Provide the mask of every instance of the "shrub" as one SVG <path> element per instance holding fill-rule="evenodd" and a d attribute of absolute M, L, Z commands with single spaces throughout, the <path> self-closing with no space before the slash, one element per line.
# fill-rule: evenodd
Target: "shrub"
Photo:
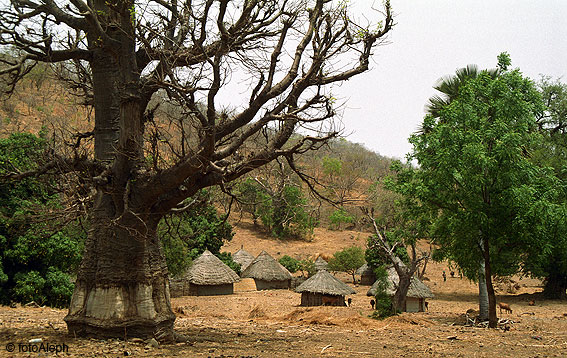
<path fill-rule="evenodd" d="M 46 176 L 41 178 L 29 177 L 18 181 L 10 180 L 3 181 L 0 186 L 0 272 L 0 303 L 6 304 L 13 301 L 25 303 L 30 301 L 57 307 L 68 306 L 73 289 L 70 277 L 76 270 L 81 259 L 86 233 L 78 221 L 64 222 L 58 219 L 40 220 L 47 213 L 52 213 L 62 207 L 56 186 L 58 182 L 55 178 Z M 38 167 L 46 147 L 44 138 L 26 133 L 14 133 L 8 138 L 0 139 L 0 175 L 12 172 L 15 168 L 20 171 L 32 170 Z"/>
<path fill-rule="evenodd" d="M 293 273 L 297 272 L 300 268 L 300 261 L 287 255 L 285 255 L 279 259 L 279 263 L 292 273 Z"/>
<path fill-rule="evenodd" d="M 182 213 L 174 214 L 162 219 L 158 227 L 158 235 L 161 240 L 163 249 L 170 274 L 175 276 L 183 272 L 191 263 L 197 257 L 207 250 L 229 263 L 233 260 L 229 257 L 220 255 L 220 250 L 224 243 L 231 240 L 234 235 L 231 225 L 217 214 L 216 210 L 209 200 L 208 191 L 201 191 L 196 199 L 196 203 Z M 234 262 L 231 268 L 236 269 Z"/>

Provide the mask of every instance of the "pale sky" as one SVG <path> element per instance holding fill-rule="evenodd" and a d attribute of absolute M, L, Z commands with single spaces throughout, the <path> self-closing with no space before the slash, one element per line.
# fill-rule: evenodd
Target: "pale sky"
<path fill-rule="evenodd" d="M 352 134 L 346 138 L 351 142 L 362 143 L 368 148 L 382 155 L 401 158 L 412 149 L 406 138 L 418 128 L 424 116 L 424 106 L 435 91 L 432 87 L 441 76 L 454 74 L 456 69 L 464 67 L 468 64 L 476 64 L 481 68 L 495 68 L 498 54 L 505 51 L 510 54 L 513 68 L 518 67 L 528 77 L 537 80 L 544 74 L 567 81 L 567 0 L 391 0 L 396 24 L 389 38 L 391 43 L 375 49 L 371 71 L 352 79 L 332 92 L 347 102 L 343 120 L 347 132 Z M 351 0 L 356 6 L 373 0 Z"/>

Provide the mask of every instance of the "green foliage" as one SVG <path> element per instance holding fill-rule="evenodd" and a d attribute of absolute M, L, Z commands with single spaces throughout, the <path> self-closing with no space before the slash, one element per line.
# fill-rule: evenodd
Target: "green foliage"
<path fill-rule="evenodd" d="M 322 161 L 322 165 L 323 171 L 324 174 L 330 176 L 336 176 L 341 175 L 342 171 L 343 164 L 341 160 L 340 159 L 331 157 L 325 156 Z"/>
<path fill-rule="evenodd" d="M 62 207 L 58 195 L 53 189 L 54 183 L 52 179 L 39 179 L 30 177 L 21 180 L 3 182 L 0 186 L 0 250 L 0 302 L 5 304 L 15 300 L 24 303 L 31 301 L 52 306 L 63 307 L 69 303 L 73 288 L 70 278 L 80 263 L 85 237 L 85 231 L 81 229 L 79 222 L 72 221 L 66 224 L 58 219 L 42 220 L 42 215 Z M 37 167 L 45 147 L 45 139 L 30 134 L 16 133 L 7 138 L 0 140 L 0 174 L 4 174 L 17 170 L 21 171 L 32 170 Z"/>
<path fill-rule="evenodd" d="M 311 236 L 317 221 L 306 211 L 307 201 L 299 186 L 286 183 L 278 190 L 272 191 L 267 189 L 271 186 L 267 183 L 263 184 L 259 183 L 249 178 L 238 185 L 236 194 L 244 210 L 253 214 L 253 219 L 260 218 L 263 225 L 274 236 L 278 238 L 306 238 Z"/>
<path fill-rule="evenodd" d="M 375 297 L 375 311 L 369 317 L 376 319 L 381 319 L 386 318 L 398 313 L 393 311 L 393 305 L 391 297 L 386 293 L 389 283 L 388 279 L 388 275 L 385 264 L 381 266 L 377 266 L 374 270 L 376 277 L 376 282 L 378 282 Z"/>
<path fill-rule="evenodd" d="M 339 271 L 351 274 L 353 278 L 353 282 L 355 282 L 355 273 L 357 269 L 364 265 L 365 261 L 364 256 L 364 251 L 362 248 L 355 246 L 351 246 L 335 253 L 329 261 L 329 270 L 334 271 Z"/>
<path fill-rule="evenodd" d="M 552 217 L 559 218 L 547 226 L 546 235 L 548 239 L 544 250 L 533 252 L 528 255 L 523 267 L 524 271 L 528 272 L 533 276 L 545 279 L 544 295 L 550 298 L 567 298 L 567 180 L 567 85 L 558 81 L 553 81 L 547 77 L 543 77 L 539 84 L 539 90 L 546 105 L 545 111 L 538 119 L 539 130 L 544 139 L 540 146 L 534 152 L 531 158 L 533 162 L 541 166 L 551 167 L 561 182 L 557 189 L 561 192 L 557 197 L 556 204 L 552 209 Z"/>
<path fill-rule="evenodd" d="M 310 277 L 316 274 L 316 269 L 314 261 L 310 259 L 307 259 L 299 261 L 299 270 L 302 272 L 303 276 Z"/>
<path fill-rule="evenodd" d="M 409 138 L 414 148 L 407 161 L 419 163 L 419 169 L 397 164 L 394 169 L 397 175 L 393 186 L 403 197 L 417 202 L 417 216 L 431 223 L 417 226 L 441 245 L 440 250 L 444 257 L 456 262 L 466 276 L 473 279 L 477 277 L 479 259 L 484 257 L 479 245 L 480 241 L 488 244 L 492 272 L 496 275 L 507 275 L 517 272 L 527 252 L 536 252 L 545 246 L 546 225 L 555 221 L 549 210 L 550 203 L 557 194 L 557 181 L 549 170 L 534 165 L 529 159 L 529 154 L 542 140 L 536 129 L 536 116 L 543 111 L 541 98 L 533 83 L 517 70 L 497 72 L 481 71 L 478 75 L 464 78 L 448 102 L 433 115 L 425 116 L 421 132 Z"/>
<path fill-rule="evenodd" d="M 330 222 L 330 228 L 333 230 L 339 230 L 342 223 L 343 224 L 350 224 L 354 223 L 355 219 L 355 217 L 347 212 L 344 208 L 341 208 L 336 210 L 331 214 L 329 218 Z"/>
<path fill-rule="evenodd" d="M 215 208 L 211 204 L 208 199 L 206 191 L 199 193 L 195 203 L 186 210 L 180 213 L 163 218 L 158 227 L 158 236 L 161 240 L 163 249 L 170 274 L 175 276 L 182 272 L 191 264 L 192 260 L 196 258 L 207 250 L 219 257 L 220 249 L 226 241 L 230 241 L 234 235 L 230 224 L 218 215 Z"/>
<path fill-rule="evenodd" d="M 285 255 L 279 259 L 279 263 L 292 273 L 293 273 L 297 272 L 300 268 L 300 261 L 287 255 Z"/>
<path fill-rule="evenodd" d="M 223 263 L 224 263 L 228 266 L 239 275 L 240 275 L 241 271 L 241 265 L 233 260 L 232 255 L 230 252 L 222 252 L 216 255 Z"/>

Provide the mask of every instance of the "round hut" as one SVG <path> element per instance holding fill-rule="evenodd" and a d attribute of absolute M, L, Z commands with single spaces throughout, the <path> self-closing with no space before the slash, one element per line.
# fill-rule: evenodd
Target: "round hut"
<path fill-rule="evenodd" d="M 319 306 L 323 305 L 342 306 L 346 306 L 345 301 L 345 296 L 347 295 L 356 293 L 353 289 L 335 277 L 325 270 L 320 270 L 313 276 L 297 287 L 295 291 L 302 294 L 301 297 L 301 306 Z"/>
<path fill-rule="evenodd" d="M 329 268 L 327 261 L 326 261 L 320 256 L 319 256 L 314 263 L 315 270 L 317 271 L 324 270 L 328 270 Z"/>
<path fill-rule="evenodd" d="M 239 281 L 239 276 L 230 268 L 208 250 L 206 250 L 196 259 L 185 273 L 180 279 L 183 284 L 180 296 L 191 295 L 195 295 L 199 296 L 208 295 L 223 295 L 234 293 L 233 283 Z"/>
<path fill-rule="evenodd" d="M 425 303 L 428 298 L 433 298 L 434 296 L 429 287 L 416 277 L 412 277 L 409 286 L 406 299 L 406 306 L 401 308 L 403 312 L 425 312 Z M 399 281 L 399 277 L 394 268 L 388 268 L 388 286 L 385 292 L 391 297 L 393 297 L 396 291 Z M 379 283 L 377 280 L 372 286 L 367 293 L 367 296 L 375 296 Z"/>
<path fill-rule="evenodd" d="M 245 270 L 250 263 L 255 259 L 254 256 L 242 248 L 241 248 L 232 255 L 233 261 L 241 265 L 241 272 Z"/>
<path fill-rule="evenodd" d="M 360 282 L 358 282 L 362 285 L 371 285 L 376 281 L 376 277 L 374 272 L 367 263 L 363 264 L 359 269 L 358 268 L 355 274 L 360 276 Z"/>
<path fill-rule="evenodd" d="M 262 251 L 246 268 L 241 274 L 241 278 L 253 278 L 255 281 L 257 290 L 272 289 L 287 289 L 290 287 L 292 276 L 290 272 L 265 251 Z"/>

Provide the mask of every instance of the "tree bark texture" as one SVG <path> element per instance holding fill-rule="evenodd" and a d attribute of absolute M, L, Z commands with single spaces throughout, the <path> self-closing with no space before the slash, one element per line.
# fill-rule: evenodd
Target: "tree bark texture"
<path fill-rule="evenodd" d="M 498 319 L 496 311 L 496 300 L 494 288 L 492 280 L 491 266 L 490 259 L 490 253 L 488 240 L 484 239 L 483 241 L 484 247 L 483 251 L 485 264 L 485 277 L 488 296 L 489 308 L 488 312 L 489 324 L 489 328 L 497 328 Z"/>
<path fill-rule="evenodd" d="M 91 222 L 91 227 L 86 244 L 84 258 L 79 270 L 75 288 L 68 314 L 65 318 L 70 333 L 80 336 L 109 337 L 156 337 L 161 340 L 169 340 L 173 338 L 173 325 L 175 317 L 170 305 L 168 271 L 156 231 L 157 223 L 150 220 L 143 221 L 133 215 L 129 217 L 115 219 L 111 200 L 108 195 L 100 194 Z"/>
<path fill-rule="evenodd" d="M 479 276 L 478 280 L 479 294 L 479 318 L 482 322 L 488 320 L 489 316 L 489 301 L 486 281 L 485 270 L 485 263 L 484 258 L 481 258 L 479 262 Z"/>

